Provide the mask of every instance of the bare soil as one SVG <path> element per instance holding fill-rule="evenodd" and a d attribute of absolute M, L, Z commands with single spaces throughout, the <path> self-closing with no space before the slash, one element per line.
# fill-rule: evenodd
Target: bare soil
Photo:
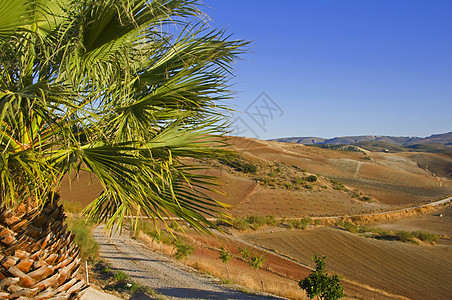
<path fill-rule="evenodd" d="M 377 224 L 374 226 L 376 227 L 388 230 L 397 230 L 416 231 L 421 230 L 429 232 L 443 236 L 442 242 L 450 241 L 452 245 L 452 205 L 448 205 L 448 206 L 425 215 L 410 218 L 395 220 L 390 221 Z"/>
<path fill-rule="evenodd" d="M 245 138 L 231 139 L 232 148 L 247 155 L 265 160 L 282 162 L 290 166 L 296 166 L 312 173 L 343 181 L 350 187 L 358 189 L 369 195 L 381 204 L 400 206 L 408 206 L 435 200 L 452 194 L 452 181 L 447 178 L 441 178 L 444 173 L 452 172 L 452 156 L 425 153 L 413 155 L 412 153 L 387 153 L 369 152 L 365 155 L 360 152 L 337 151 L 295 144 L 256 140 Z M 421 158 L 427 160 L 431 169 L 427 168 L 420 163 Z"/>
<path fill-rule="evenodd" d="M 297 230 L 266 233 L 245 234 L 241 236 L 251 242 L 270 248 L 294 258 L 298 261 L 313 267 L 314 265 L 311 259 L 314 253 L 327 256 L 326 264 L 328 271 L 341 274 L 347 279 L 365 284 L 372 287 L 414 299 L 448 299 L 452 294 L 452 286 L 449 281 L 452 276 L 452 247 L 447 245 L 427 246 L 414 245 L 393 241 L 385 241 L 361 237 L 339 229 L 328 227 L 323 227 L 304 231 Z"/>

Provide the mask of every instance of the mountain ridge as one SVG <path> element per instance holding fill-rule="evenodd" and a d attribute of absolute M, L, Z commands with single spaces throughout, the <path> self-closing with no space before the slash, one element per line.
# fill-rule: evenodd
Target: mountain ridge
<path fill-rule="evenodd" d="M 318 137 L 294 137 L 270 139 L 269 141 L 274 141 L 290 143 L 295 143 L 309 145 L 323 145 L 330 144 L 334 145 L 345 144 L 353 144 L 357 143 L 374 141 L 381 142 L 390 143 L 395 145 L 404 146 L 414 145 L 419 144 L 434 143 L 452 146 L 452 131 L 441 134 L 433 134 L 430 136 L 424 138 L 420 137 L 388 136 L 374 135 L 352 136 L 348 136 L 336 137 L 329 139 Z"/>

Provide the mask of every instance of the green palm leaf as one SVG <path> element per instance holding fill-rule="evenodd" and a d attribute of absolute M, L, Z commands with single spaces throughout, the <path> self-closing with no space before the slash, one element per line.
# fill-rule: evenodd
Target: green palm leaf
<path fill-rule="evenodd" d="M 141 214 L 155 220 L 166 221 L 172 218 L 181 218 L 200 231 L 211 225 L 210 217 L 222 217 L 226 206 L 204 195 L 205 190 L 215 190 L 212 177 L 199 175 L 198 167 L 192 160 L 222 156 L 224 141 L 221 136 L 226 130 L 222 116 L 227 109 L 224 102 L 231 98 L 230 84 L 232 64 L 248 44 L 240 40 L 232 40 L 224 31 L 207 28 L 203 21 L 204 16 L 196 0 L 80 0 L 0 0 L 0 193 L 3 205 L 12 207 L 26 199 L 34 199 L 42 206 L 48 198 L 46 192 L 55 190 L 65 174 L 73 174 L 82 169 L 93 173 L 103 185 L 103 193 L 85 209 L 86 215 L 98 221 L 106 221 L 111 229 L 115 223 L 121 224 L 126 216 Z"/>

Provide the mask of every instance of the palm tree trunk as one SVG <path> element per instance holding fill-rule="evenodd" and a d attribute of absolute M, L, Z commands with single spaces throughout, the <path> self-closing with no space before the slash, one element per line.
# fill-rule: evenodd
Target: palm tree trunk
<path fill-rule="evenodd" d="M 78 298 L 86 287 L 84 281 L 75 277 L 79 269 L 80 262 L 78 247 L 73 244 L 74 235 L 66 230 L 65 217 L 62 205 L 58 205 L 59 195 L 51 196 L 41 211 L 30 202 L 20 204 L 15 210 L 9 210 L 5 208 L 0 208 L 0 299 L 7 299 L 61 299 Z"/>

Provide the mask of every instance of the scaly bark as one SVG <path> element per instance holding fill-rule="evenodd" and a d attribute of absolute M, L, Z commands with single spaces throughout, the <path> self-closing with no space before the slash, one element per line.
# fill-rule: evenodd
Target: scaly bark
<path fill-rule="evenodd" d="M 15 210 L 0 208 L 0 299 L 68 299 L 79 298 L 86 287 L 85 282 L 75 277 L 79 269 L 80 264 L 79 251 L 78 247 L 73 243 L 74 235 L 68 231 L 64 222 L 65 217 L 62 205 L 58 205 L 59 195 L 54 195 L 53 202 L 49 200 L 41 211 L 29 202 L 20 204 Z"/>

